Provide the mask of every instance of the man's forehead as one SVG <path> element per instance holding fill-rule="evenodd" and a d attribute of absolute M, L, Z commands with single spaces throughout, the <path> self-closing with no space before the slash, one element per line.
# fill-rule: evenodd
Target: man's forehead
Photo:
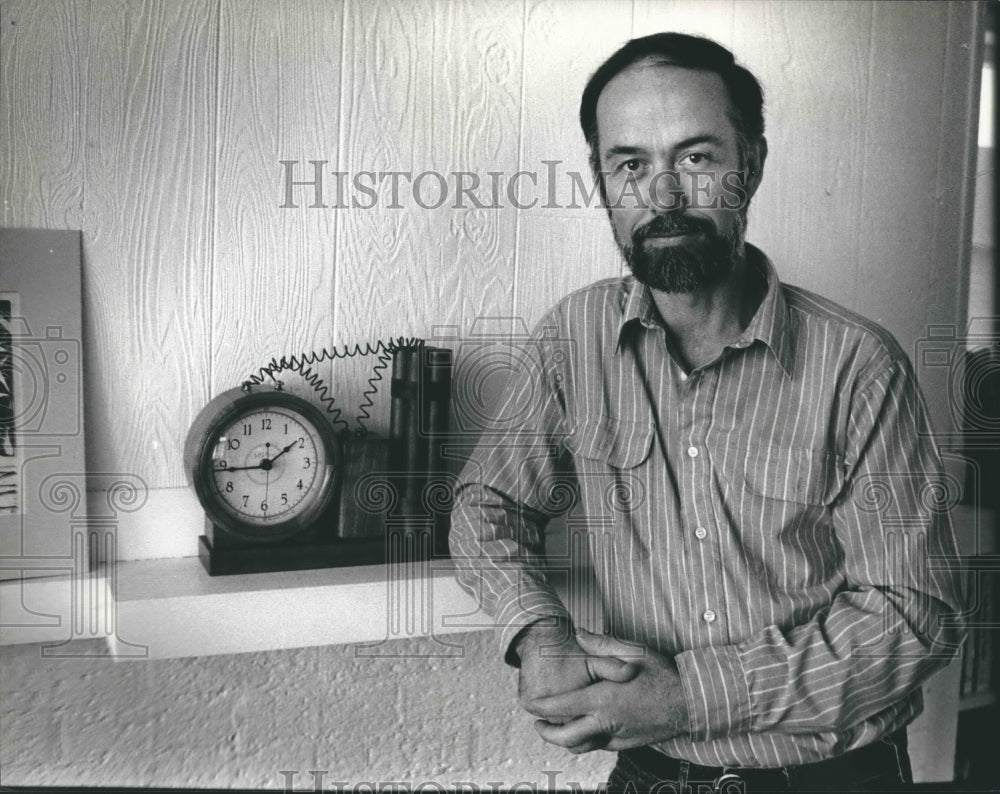
<path fill-rule="evenodd" d="M 733 131 L 730 119 L 730 102 L 725 85 L 718 74 L 708 71 L 691 69 L 670 64 L 643 61 L 626 68 L 607 83 L 598 100 L 596 110 L 598 133 L 605 145 L 606 134 L 612 131 L 623 134 L 633 130 L 638 133 L 645 127 L 672 127 L 681 128 L 691 125 L 712 128 L 707 130 L 728 138 Z"/>

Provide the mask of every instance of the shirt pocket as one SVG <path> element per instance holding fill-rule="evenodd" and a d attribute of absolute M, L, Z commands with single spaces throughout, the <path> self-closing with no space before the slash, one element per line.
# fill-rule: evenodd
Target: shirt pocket
<path fill-rule="evenodd" d="M 648 510 L 648 465 L 654 441 L 653 424 L 612 419 L 605 417 L 594 417 L 579 421 L 564 443 L 572 455 L 578 501 L 566 516 L 574 528 L 585 528 L 591 539 L 603 535 L 605 545 L 630 549 L 629 553 L 648 553 L 649 541 L 642 517 Z"/>
<path fill-rule="evenodd" d="M 841 456 L 823 449 L 754 446 L 727 450 L 726 476 L 731 490 L 719 515 L 732 527 L 734 542 L 739 546 L 741 563 L 747 566 L 745 575 L 757 583 L 762 593 L 802 594 L 805 590 L 815 594 L 838 586 L 842 554 L 833 525 L 833 507 L 845 486 L 845 467 Z"/>
<path fill-rule="evenodd" d="M 654 429 L 651 423 L 645 423 L 612 419 L 605 417 L 586 418 L 578 423 L 566 438 L 565 445 L 575 456 L 606 464 L 607 466 L 618 469 L 629 469 L 640 465 L 649 457 L 652 446 Z"/>
<path fill-rule="evenodd" d="M 845 479 L 843 457 L 827 450 L 765 446 L 755 446 L 726 450 L 728 478 L 743 489 L 764 498 L 806 506 L 827 507 L 835 501 L 843 488 Z"/>

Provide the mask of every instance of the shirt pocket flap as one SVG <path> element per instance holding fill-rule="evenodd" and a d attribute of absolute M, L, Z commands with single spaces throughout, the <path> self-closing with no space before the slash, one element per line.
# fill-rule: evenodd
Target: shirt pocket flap
<path fill-rule="evenodd" d="M 845 478 L 843 459 L 839 456 L 824 450 L 787 448 L 781 447 L 758 447 L 736 452 L 739 458 L 737 477 L 746 489 L 761 496 L 783 501 L 809 505 L 828 505 L 835 501 L 843 487 Z"/>
<path fill-rule="evenodd" d="M 565 441 L 566 447 L 574 454 L 582 457 L 603 461 L 614 468 L 632 468 L 644 462 L 649 456 L 653 441 L 654 429 L 651 423 L 634 422 L 601 417 L 584 419 L 578 422 Z"/>

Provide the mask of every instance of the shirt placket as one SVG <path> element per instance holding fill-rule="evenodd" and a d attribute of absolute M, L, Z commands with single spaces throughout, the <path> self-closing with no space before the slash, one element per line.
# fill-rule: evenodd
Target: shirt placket
<path fill-rule="evenodd" d="M 700 645 L 717 644 L 728 639 L 729 623 L 723 589 L 724 574 L 718 533 L 712 501 L 714 482 L 712 461 L 706 441 L 711 422 L 711 412 L 719 379 L 719 366 L 696 370 L 678 383 L 681 400 L 681 420 L 677 439 L 678 477 L 681 487 L 680 497 L 684 553 L 690 578 L 688 585 L 691 609 L 688 621 L 693 641 Z"/>

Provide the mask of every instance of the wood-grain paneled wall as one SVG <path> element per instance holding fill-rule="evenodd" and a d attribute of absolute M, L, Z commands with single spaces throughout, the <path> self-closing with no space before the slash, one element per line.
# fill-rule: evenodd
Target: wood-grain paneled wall
<path fill-rule="evenodd" d="M 478 316 L 521 316 L 530 324 L 563 293 L 621 269 L 601 209 L 565 209 L 569 172 L 586 173 L 586 153 L 575 122 L 579 91 L 593 68 L 626 38 L 666 28 L 706 33 L 729 46 L 761 76 L 767 94 L 771 156 L 751 217 L 750 238 L 770 253 L 784 276 L 884 322 L 910 349 L 929 323 L 956 322 L 962 315 L 967 248 L 968 174 L 977 7 L 970 3 L 494 0 L 287 0 L 0 0 L 0 185 L 3 226 L 83 229 L 89 467 L 96 472 L 131 472 L 155 488 L 184 486 L 179 453 L 189 422 L 209 397 L 239 382 L 274 355 L 397 335 L 432 336 L 439 325 L 468 329 Z M 297 208 L 284 208 L 284 160 L 297 161 L 295 179 L 312 179 L 310 160 L 325 161 L 325 199 L 335 200 L 335 171 L 474 172 L 486 183 L 489 172 L 539 172 L 538 206 L 521 210 L 501 196 L 500 208 L 416 206 L 401 182 L 402 207 L 393 208 L 386 181 L 376 208 L 312 208 L 312 187 L 295 187 Z M 356 403 L 365 366 L 338 370 L 336 392 L 348 409 Z M 548 202 L 546 173 L 557 172 L 556 202 Z M 425 193 L 434 200 L 437 182 L 425 179 Z"/>

